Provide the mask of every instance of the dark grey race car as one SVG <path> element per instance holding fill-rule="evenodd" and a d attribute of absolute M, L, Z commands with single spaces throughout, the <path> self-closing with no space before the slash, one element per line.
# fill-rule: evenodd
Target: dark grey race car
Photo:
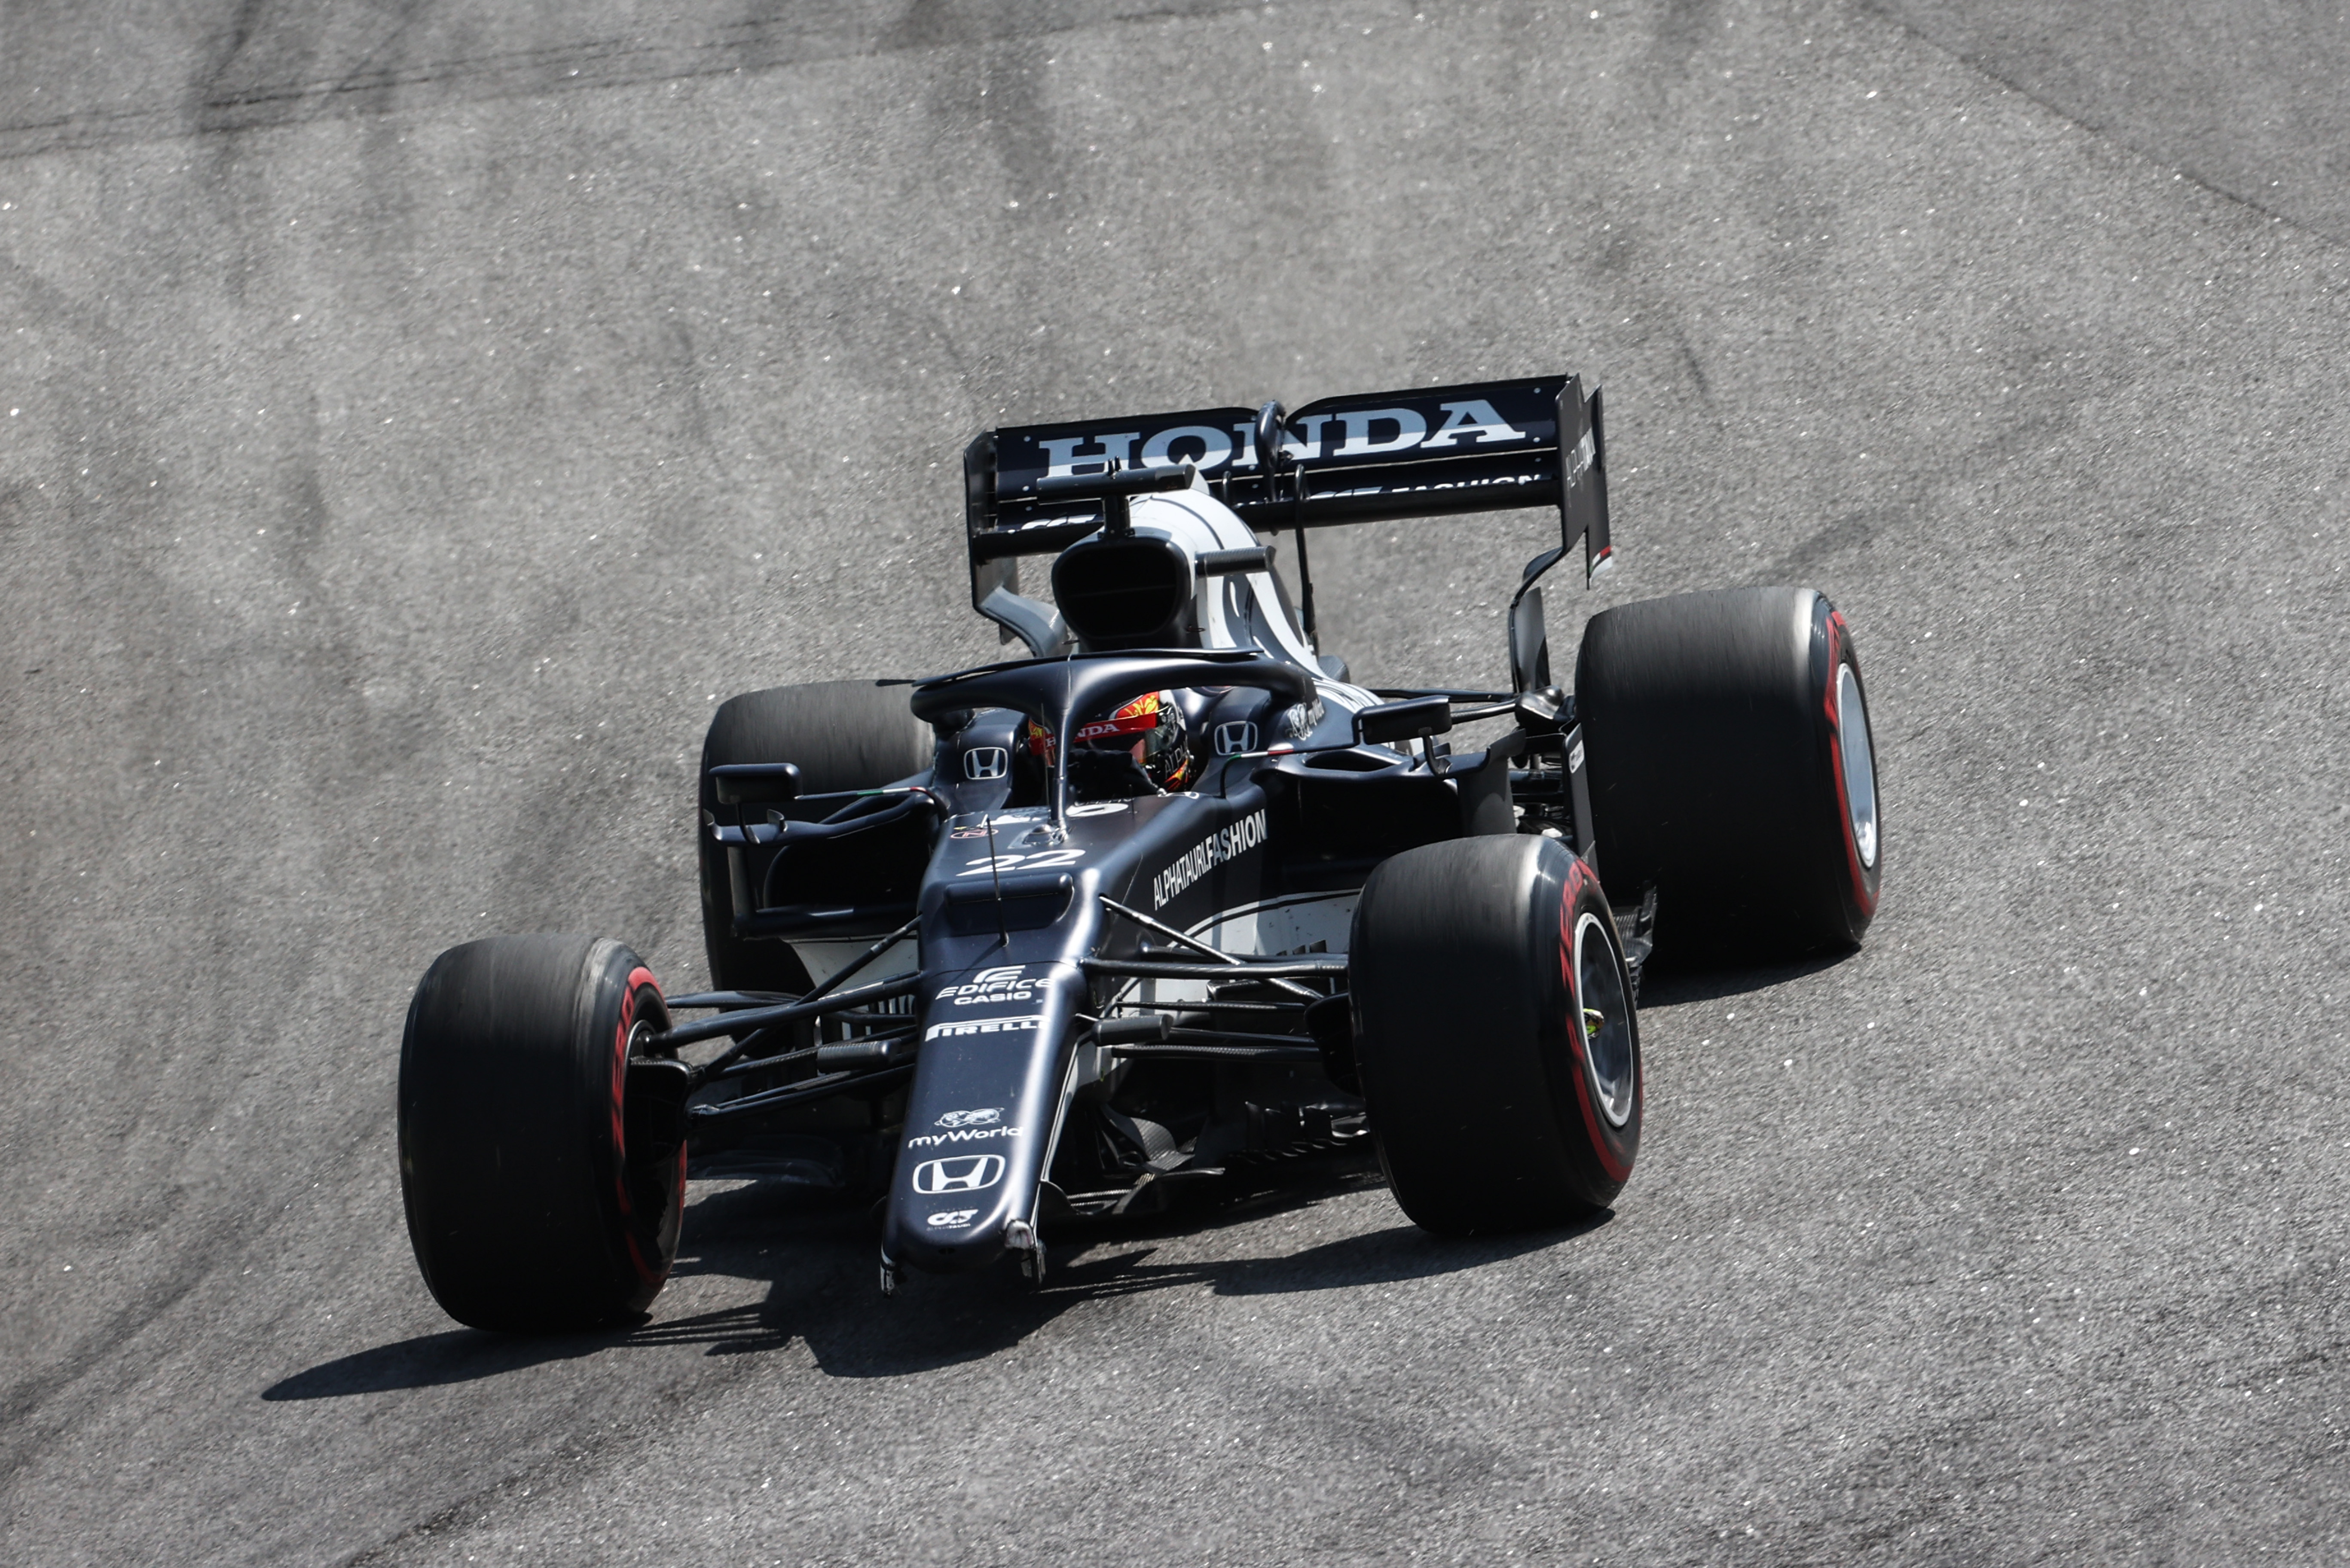
<path fill-rule="evenodd" d="M 1874 912 L 1882 867 L 1876 779 L 1857 659 L 1841 615 L 1812 589 L 1740 589 L 1622 605 L 1588 622 L 1568 693 L 1553 682 L 1538 581 L 1581 540 L 1586 577 L 1610 555 L 1601 398 L 1570 376 L 1327 400 L 1300 410 L 1223 409 L 983 433 L 965 455 L 973 604 L 1029 657 L 911 683 L 840 682 L 749 692 L 719 709 L 703 753 L 699 857 L 712 992 L 670 997 L 628 947 L 590 938 L 493 937 L 442 953 L 416 992 L 402 1047 L 398 1136 L 410 1235 L 430 1289 L 456 1319 L 484 1327 L 538 1331 L 624 1321 L 647 1310 L 678 1247 L 688 1159 L 734 1149 L 814 1187 L 881 1197 L 880 1278 L 985 1269 L 1010 1255 L 1041 1279 L 1052 1231 L 1087 1216 L 1151 1210 L 1187 1186 L 1369 1140 L 1405 1213 L 1434 1231 L 1553 1226 L 1617 1199 L 1640 1143 L 1644 1077 L 1634 997 L 1650 946 L 1740 958 L 1856 944 Z M 1307 531 L 1323 525 L 1535 506 L 1557 508 L 1561 542 L 1529 563 L 1509 609 L 1510 691 L 1366 691 L 1315 645 Z M 1052 555 L 1052 606 L 1019 593 L 1021 557 Z M 1294 529 L 1302 617 L 1263 538 Z M 1507 724 L 1475 752 L 1450 746 L 1457 723 Z"/>

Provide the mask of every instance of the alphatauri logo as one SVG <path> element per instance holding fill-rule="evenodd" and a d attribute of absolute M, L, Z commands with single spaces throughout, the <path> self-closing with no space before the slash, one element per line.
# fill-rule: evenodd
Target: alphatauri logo
<path fill-rule="evenodd" d="M 1211 870 L 1262 845 L 1267 836 L 1266 812 L 1262 807 L 1202 839 L 1155 877 L 1152 883 L 1153 909 L 1162 908 Z"/>

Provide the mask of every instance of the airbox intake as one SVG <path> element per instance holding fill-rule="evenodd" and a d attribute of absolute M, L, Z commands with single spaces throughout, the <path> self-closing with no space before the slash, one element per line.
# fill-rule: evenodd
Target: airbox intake
<path fill-rule="evenodd" d="M 1178 545 L 1163 538 L 1130 535 L 1090 539 L 1071 546 L 1057 557 L 1052 571 L 1053 593 L 1062 618 L 1087 648 L 1189 647 L 1197 639 L 1191 615 L 1193 585 L 1191 564 Z"/>

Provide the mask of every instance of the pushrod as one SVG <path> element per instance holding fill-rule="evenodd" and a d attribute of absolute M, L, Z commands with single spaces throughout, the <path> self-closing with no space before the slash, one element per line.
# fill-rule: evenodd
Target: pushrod
<path fill-rule="evenodd" d="M 1095 958 L 1078 961 L 1087 973 L 1139 978 L 1208 980 L 1248 978 L 1273 980 L 1295 977 L 1344 976 L 1348 971 L 1345 954 L 1288 958 L 1262 962 L 1243 961 L 1236 966 Z"/>
<path fill-rule="evenodd" d="M 1201 953 L 1222 964 L 1236 967 L 1250 967 L 1247 961 L 1190 937 L 1165 924 L 1104 897 L 1100 902 L 1105 909 L 1181 946 Z M 1279 990 L 1313 1000 L 1321 1000 L 1320 994 L 1293 981 L 1277 979 L 1274 982 Z"/>
<path fill-rule="evenodd" d="M 914 993 L 922 984 L 922 975 L 911 971 L 863 987 L 825 997 L 820 990 L 787 1005 L 734 1011 L 671 1029 L 647 1042 L 651 1051 L 665 1052 L 702 1041 L 848 1010 L 858 1004 Z M 724 1057 L 705 1065 L 705 1071 L 723 1064 Z"/>

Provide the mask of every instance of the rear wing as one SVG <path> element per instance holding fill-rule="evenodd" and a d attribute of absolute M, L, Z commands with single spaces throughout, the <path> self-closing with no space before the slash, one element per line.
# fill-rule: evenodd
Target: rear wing
<path fill-rule="evenodd" d="M 1561 557 L 1582 539 L 1587 580 L 1610 563 L 1604 428 L 1600 391 L 1567 376 L 1332 398 L 1287 414 L 1271 404 L 1272 426 L 1283 433 L 1270 463 L 1259 450 L 1257 412 L 1232 408 L 1004 429 L 983 433 L 965 451 L 967 537 L 974 607 L 996 619 L 1017 591 L 1017 557 L 1058 552 L 1103 525 L 1101 498 L 1057 493 L 1039 482 L 1108 472 L 1116 468 L 1191 462 L 1218 498 L 1254 529 L 1272 531 L 1540 506 L 1559 509 Z"/>

